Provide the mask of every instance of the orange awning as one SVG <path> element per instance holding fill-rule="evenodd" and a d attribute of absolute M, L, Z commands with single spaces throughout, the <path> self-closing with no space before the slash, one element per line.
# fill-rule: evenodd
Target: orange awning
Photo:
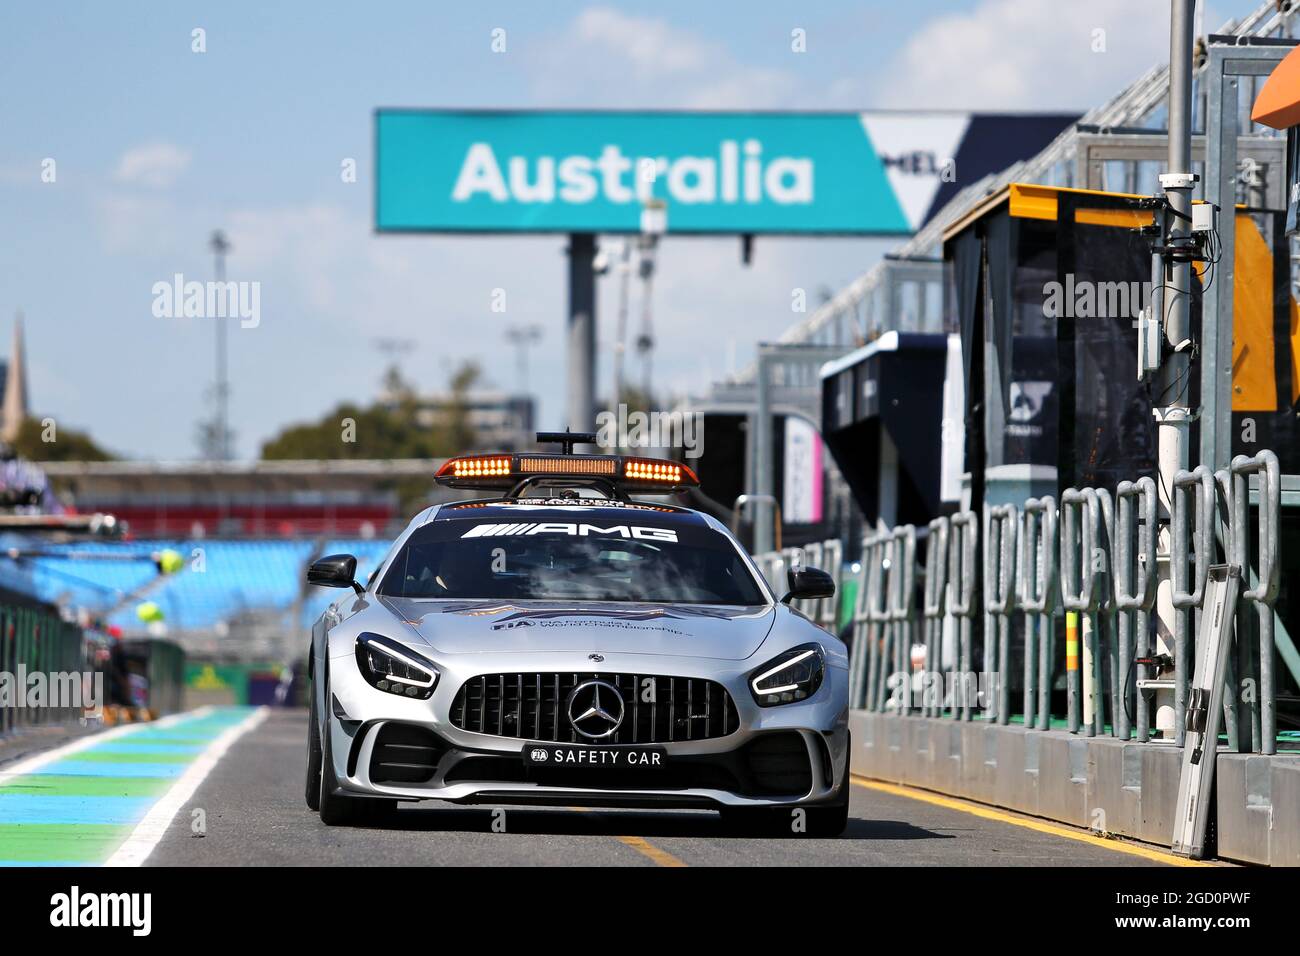
<path fill-rule="evenodd" d="M 1256 122 L 1278 130 L 1300 125 L 1300 47 L 1296 47 L 1282 60 L 1267 79 L 1253 107 L 1251 119 Z"/>

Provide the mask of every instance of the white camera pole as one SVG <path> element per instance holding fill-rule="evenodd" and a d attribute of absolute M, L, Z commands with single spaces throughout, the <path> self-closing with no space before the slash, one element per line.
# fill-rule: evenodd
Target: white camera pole
<path fill-rule="evenodd" d="M 1158 496 L 1163 519 L 1158 541 L 1157 633 L 1157 651 L 1164 656 L 1173 653 L 1176 611 L 1173 604 L 1170 555 L 1174 478 L 1177 471 L 1188 469 L 1188 431 L 1191 412 L 1188 406 L 1190 363 L 1189 337 L 1191 261 L 1175 251 L 1191 243 L 1191 204 L 1194 177 L 1191 160 L 1191 98 L 1195 0 L 1171 0 L 1168 124 L 1168 171 L 1160 177 L 1169 209 L 1158 274 L 1152 278 L 1157 292 L 1151 299 L 1161 313 L 1156 316 L 1163 324 L 1164 358 L 1159 367 L 1154 398 L 1158 445 Z M 1156 726 L 1162 738 L 1175 736 L 1174 690 L 1162 688 L 1156 692 Z"/>

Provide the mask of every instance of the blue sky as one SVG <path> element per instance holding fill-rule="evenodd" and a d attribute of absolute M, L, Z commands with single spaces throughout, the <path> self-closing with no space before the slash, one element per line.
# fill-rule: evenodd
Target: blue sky
<path fill-rule="evenodd" d="M 538 322 L 546 329 L 531 361 L 545 426 L 562 414 L 564 264 L 561 239 L 376 236 L 371 232 L 371 115 L 376 106 L 1082 109 L 1116 92 L 1168 50 L 1165 0 L 1004 0 L 694 3 L 119 3 L 6 4 L 0 13 L 0 343 L 7 343 L 12 315 L 24 311 L 33 408 L 127 456 L 191 458 L 213 371 L 210 322 L 153 317 L 151 287 L 178 272 L 203 280 L 211 275 L 205 238 L 218 225 L 232 238 L 229 277 L 262 283 L 262 323 L 255 329 L 231 329 L 232 421 L 242 457 L 287 423 L 315 418 L 341 399 L 370 399 L 387 359 L 373 345 L 377 338 L 410 340 L 402 370 L 427 389 L 439 388 L 457 361 L 476 359 L 493 385 L 514 385 L 514 355 L 503 342 L 504 325 Z M 735 240 L 674 239 L 662 248 L 655 298 L 658 376 L 670 389 L 691 391 L 748 359 L 756 339 L 775 337 L 792 322 L 790 289 L 838 288 L 867 268 L 891 243 L 874 240 L 759 239 L 752 267 L 742 268 Z M 1245 0 L 1214 0 L 1204 18 L 1208 26 L 1255 8 Z M 614 283 L 601 289 L 601 339 L 612 331 Z M 505 317 L 488 309 L 493 288 L 509 291 Z M 1088 49 L 1095 28 L 1108 31 L 1105 56 Z M 355 158 L 359 181 L 341 182 L 340 163 Z M 807 53 L 790 52 L 793 28 L 806 31 Z M 205 29 L 207 52 L 191 52 L 191 30 Z M 39 179 L 45 157 L 57 162 L 56 183 Z M 506 53 L 490 50 L 494 28 L 506 30 Z"/>

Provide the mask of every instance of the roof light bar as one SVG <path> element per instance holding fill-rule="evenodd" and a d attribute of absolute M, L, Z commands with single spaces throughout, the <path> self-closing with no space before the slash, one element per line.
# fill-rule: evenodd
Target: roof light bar
<path fill-rule="evenodd" d="M 437 474 L 439 478 L 450 469 L 454 478 L 497 477 L 509 476 L 512 472 L 512 462 L 510 456 L 494 455 L 450 459 Z"/>
<path fill-rule="evenodd" d="M 662 459 L 624 458 L 624 477 L 640 481 L 665 482 L 676 484 L 682 483 L 684 478 L 688 484 L 698 484 L 698 478 L 692 470 L 680 463 Z"/>
<path fill-rule="evenodd" d="M 548 474 L 611 476 L 616 473 L 616 462 L 614 458 L 566 456 L 521 456 L 519 460 L 520 471 L 525 473 L 532 472 Z"/>
<path fill-rule="evenodd" d="M 464 456 L 448 459 L 434 475 L 439 483 L 453 487 L 495 489 L 513 489 L 526 480 L 547 478 L 604 481 L 615 488 L 626 491 L 635 489 L 645 493 L 668 493 L 699 485 L 697 474 L 685 464 L 671 460 L 624 456 L 522 454 L 502 454 Z"/>

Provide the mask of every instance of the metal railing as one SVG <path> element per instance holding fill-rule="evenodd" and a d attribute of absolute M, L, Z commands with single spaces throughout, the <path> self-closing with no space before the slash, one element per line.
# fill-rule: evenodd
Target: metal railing
<path fill-rule="evenodd" d="M 84 633 L 80 627 L 40 608 L 16 605 L 0 605 L 0 671 L 8 677 L 9 692 L 0 704 L 0 737 L 24 727 L 68 722 L 83 717 L 82 710 L 74 706 L 52 706 L 54 699 L 48 695 L 67 688 L 66 680 L 78 679 L 91 668 Z M 33 699 L 34 687 L 26 678 L 41 674 L 45 691 Z M 73 675 L 62 679 L 54 675 Z"/>
<path fill-rule="evenodd" d="M 1004 724 L 1009 721 L 1010 699 L 1010 682 L 1004 678 L 1010 665 L 1010 635 L 1012 614 L 1014 610 L 1018 514 L 1015 506 L 1006 505 L 987 508 L 984 545 L 984 599 L 987 641 L 984 662 L 990 696 L 990 718 Z"/>
<path fill-rule="evenodd" d="M 1230 562 L 1241 567 L 1251 586 L 1242 592 L 1237 611 L 1236 627 L 1239 667 L 1237 686 L 1244 688 L 1246 681 L 1252 681 L 1259 691 L 1249 702 L 1243 693 L 1234 694 L 1239 729 L 1244 705 L 1248 705 L 1250 721 L 1250 751 L 1268 754 L 1276 753 L 1276 704 L 1273 666 L 1275 645 L 1273 605 L 1280 589 L 1280 570 L 1278 560 L 1280 529 L 1280 472 L 1278 458 L 1270 450 L 1252 457 L 1238 456 L 1230 462 L 1231 508 L 1229 526 Z M 1249 545 L 1249 478 L 1252 474 L 1259 478 L 1259 499 L 1255 560 L 1251 560 Z M 1254 604 L 1258 623 L 1258 640 L 1252 640 L 1248 604 Z M 1239 748 L 1244 750 L 1244 739 L 1239 738 Z"/>
<path fill-rule="evenodd" d="M 1116 615 L 1118 622 L 1117 659 L 1127 669 L 1120 686 L 1120 698 L 1124 705 L 1115 712 L 1116 736 L 1126 740 L 1131 739 L 1135 724 L 1139 741 L 1148 740 L 1150 727 L 1149 698 L 1139 690 L 1148 678 L 1150 612 L 1157 595 L 1157 561 L 1158 505 L 1156 484 L 1152 477 L 1144 477 L 1135 482 L 1123 481 L 1118 485 L 1116 493 L 1117 510 L 1114 543 L 1114 586 Z M 1128 678 L 1131 673 L 1135 692 L 1130 696 L 1128 689 Z M 1135 712 L 1130 717 L 1129 700 L 1135 699 Z"/>
<path fill-rule="evenodd" d="M 1057 576 L 1057 516 L 1055 499 L 1049 496 L 1025 502 L 1021 526 L 1019 555 L 1020 585 L 1018 594 L 1019 604 L 1024 613 L 1024 685 L 1022 707 L 1025 725 L 1047 730 L 1050 724 L 1050 697 L 1055 658 L 1055 636 L 1052 618 L 1056 608 L 1059 583 Z"/>
<path fill-rule="evenodd" d="M 874 711 L 968 720 L 976 716 L 1005 725 L 1014 719 L 1012 681 L 1020 673 L 1019 716 L 1029 729 L 1051 728 L 1053 690 L 1064 685 L 1064 726 L 1082 735 L 1150 740 L 1153 720 L 1151 693 L 1172 689 L 1174 738 L 1182 744 L 1194 645 L 1209 566 L 1219 560 L 1242 567 L 1247 582 L 1236 611 L 1237 654 L 1227 679 L 1233 692 L 1225 696 L 1226 729 L 1240 749 L 1267 754 L 1276 752 L 1275 604 L 1280 588 L 1279 537 L 1281 486 L 1277 456 L 1266 450 L 1252 457 L 1240 456 L 1216 475 L 1204 467 L 1177 473 L 1171 495 L 1173 511 L 1167 528 L 1172 602 L 1176 612 L 1170 659 L 1154 655 L 1154 609 L 1158 593 L 1157 548 L 1163 518 L 1153 478 L 1120 482 L 1113 495 L 1104 488 L 1068 488 L 1057 501 L 1049 497 L 938 518 L 921 530 L 908 526 L 870 532 L 863 539 L 852 618 L 850 704 Z M 828 561 L 832 551 L 826 544 L 804 549 L 798 559 Z M 807 613 L 824 622 L 835 622 L 832 601 Z M 773 569 L 777 563 L 771 555 L 758 560 Z M 1252 489 L 1258 494 L 1258 508 L 1251 512 Z M 1064 668 L 1057 667 L 1063 644 Z"/>
<path fill-rule="evenodd" d="M 1195 610 L 1195 620 L 1199 624 L 1199 609 L 1203 603 L 1212 549 L 1212 522 L 1215 509 L 1215 479 L 1209 467 L 1201 465 L 1190 471 L 1181 470 L 1175 473 L 1173 495 L 1174 511 L 1171 526 L 1171 598 L 1174 609 L 1174 702 L 1176 743 L 1181 746 L 1184 742 L 1186 710 L 1192 660 L 1189 617 Z M 1188 560 L 1194 561 L 1192 581 L 1189 587 Z M 1189 538 L 1188 511 L 1190 495 L 1192 521 Z M 1227 694 L 1224 701 L 1231 700 L 1234 695 Z"/>
<path fill-rule="evenodd" d="M 955 514 L 949 518 L 951 538 L 949 542 L 948 603 L 949 613 L 956 618 L 956 645 L 948 694 L 951 714 L 965 720 L 971 720 L 973 706 L 978 702 L 978 687 L 972 667 L 973 623 L 977 611 L 976 600 L 978 518 L 972 510 Z"/>
<path fill-rule="evenodd" d="M 941 662 L 944 636 L 944 620 L 947 602 L 949 522 L 947 518 L 936 518 L 929 523 L 923 571 L 922 626 L 926 672 L 923 681 L 924 694 L 922 711 L 925 716 L 936 717 L 940 715 L 944 701 L 943 686 L 938 667 L 933 666 L 930 662 Z"/>

